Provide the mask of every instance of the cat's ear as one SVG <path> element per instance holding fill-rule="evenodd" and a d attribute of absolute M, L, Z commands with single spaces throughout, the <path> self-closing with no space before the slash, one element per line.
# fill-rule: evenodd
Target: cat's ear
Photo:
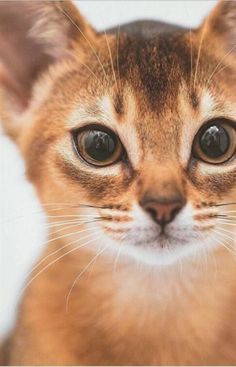
<path fill-rule="evenodd" d="M 20 110 L 25 108 L 29 102 L 33 85 L 42 72 L 46 70 L 50 65 L 64 58 L 69 57 L 70 51 L 74 47 L 86 42 L 93 42 L 96 33 L 81 15 L 76 7 L 69 1 L 33 1 L 29 0 L 23 1 L 0 1 L 0 92 L 4 91 L 12 102 Z"/>
<path fill-rule="evenodd" d="M 212 40 L 219 48 L 222 44 L 222 49 L 236 55 L 236 0 L 220 0 L 216 6 L 210 14 L 205 21 L 208 30 L 209 40 L 212 38 Z"/>

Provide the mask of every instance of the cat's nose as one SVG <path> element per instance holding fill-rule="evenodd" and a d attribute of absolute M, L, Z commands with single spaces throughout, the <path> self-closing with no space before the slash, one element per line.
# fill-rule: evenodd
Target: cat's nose
<path fill-rule="evenodd" d="M 150 214 L 154 221 L 158 223 L 162 228 L 168 224 L 169 223 L 173 221 L 184 205 L 183 201 L 178 199 L 168 200 L 157 200 L 153 199 L 155 200 L 146 200 L 146 201 L 142 203 L 142 207 Z"/>

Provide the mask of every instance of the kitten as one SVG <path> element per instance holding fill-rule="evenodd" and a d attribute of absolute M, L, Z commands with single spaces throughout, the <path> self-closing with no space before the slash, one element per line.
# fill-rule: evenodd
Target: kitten
<path fill-rule="evenodd" d="M 1 1 L 0 6 L 0 53 L 1 117 L 5 130 L 18 145 L 24 159 L 29 180 L 34 184 L 48 218 L 48 244 L 26 284 L 15 328 L 9 340 L 4 363 L 12 365 L 224 365 L 236 363 L 236 272 L 235 261 L 236 141 L 236 1 L 220 2 L 199 28 L 193 31 L 172 25 L 153 21 L 137 21 L 100 34 L 90 26 L 70 1 L 15 2 Z"/>

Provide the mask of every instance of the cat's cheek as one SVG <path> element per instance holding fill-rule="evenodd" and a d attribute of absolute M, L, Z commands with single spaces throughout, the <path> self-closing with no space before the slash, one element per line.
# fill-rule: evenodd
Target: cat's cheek
<path fill-rule="evenodd" d="M 54 150 L 53 156 L 51 160 L 51 165 L 53 165 L 55 171 L 60 178 L 61 182 L 66 186 L 70 185 L 73 191 L 80 193 L 82 189 L 86 193 L 86 197 L 92 204 L 100 202 L 118 203 L 127 199 L 123 197 L 127 195 L 135 177 L 135 173 L 132 171 L 125 168 L 122 162 L 106 167 L 94 167 L 82 160 L 82 158 L 78 157 L 71 146 L 70 139 L 66 138 L 59 142 Z"/>
<path fill-rule="evenodd" d="M 225 196 L 230 195 L 230 193 L 236 189 L 236 161 L 234 162 L 222 165 L 213 165 L 207 164 L 200 162 L 194 165 L 189 173 L 189 178 L 195 188 L 209 196 L 218 200 Z"/>

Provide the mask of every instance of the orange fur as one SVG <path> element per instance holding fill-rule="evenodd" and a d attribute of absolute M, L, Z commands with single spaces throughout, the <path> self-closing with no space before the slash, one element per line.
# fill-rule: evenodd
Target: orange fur
<path fill-rule="evenodd" d="M 108 237 L 112 241 L 123 233 L 133 220 L 132 204 L 141 202 L 145 196 L 157 196 L 161 193 L 167 197 L 180 196 L 191 203 L 195 211 L 194 219 L 206 237 L 216 226 L 215 222 L 210 226 L 208 220 L 225 210 L 209 211 L 219 203 L 236 201 L 235 164 L 208 175 L 196 162 L 188 163 L 188 148 L 202 123 L 213 116 L 225 116 L 235 120 L 236 112 L 235 81 L 235 56 L 225 34 L 222 48 L 215 47 L 218 36 L 214 26 L 220 18 L 221 27 L 233 34 L 231 23 L 223 23 L 224 3 L 220 3 L 203 25 L 193 32 L 190 40 L 188 31 L 171 28 L 171 37 L 164 31 L 150 41 L 137 35 L 132 35 L 124 28 L 119 37 L 111 31 L 105 35 L 96 33 L 69 2 L 40 2 L 32 6 L 25 0 L 21 5 L 26 13 L 33 15 L 38 32 L 31 32 L 31 41 L 24 39 L 32 27 L 31 17 L 24 18 L 23 35 L 16 36 L 23 45 L 22 53 L 9 35 L 6 52 L 0 72 L 1 115 L 6 132 L 16 141 L 25 160 L 28 177 L 35 186 L 50 223 L 48 245 L 32 272 L 21 302 L 17 323 L 11 335 L 5 363 L 11 365 L 228 365 L 236 363 L 236 330 L 235 317 L 236 271 L 234 257 L 223 246 L 212 249 L 207 263 L 193 256 L 173 265 L 155 267 L 137 263 L 129 256 L 117 257 L 119 247 L 106 250 L 104 246 Z M 130 167 L 117 165 L 102 173 L 98 169 L 94 171 L 79 161 L 71 146 L 71 130 L 95 120 L 119 133 L 131 161 Z M 63 224 L 55 242 L 53 230 L 58 230 L 58 223 L 78 215 L 105 216 L 105 222 L 96 227 L 92 238 L 86 224 Z M 3 16 L 10 21 L 15 14 L 15 9 L 3 2 L 0 6 L 0 35 L 9 34 L 9 24 L 3 22 Z M 58 30 L 61 42 L 52 43 L 51 31 Z M 40 64 L 30 62 L 29 51 L 36 52 Z M 17 14 L 16 30 L 22 30 L 21 15 Z M 20 58 L 14 67 L 7 62 L 15 55 Z M 29 63 L 32 71 L 21 74 L 22 67 Z M 85 231 L 69 235 L 67 227 L 71 225 L 70 232 Z M 104 236 L 97 236 L 98 227 Z M 232 1 L 232 7 L 235 18 L 236 10 Z M 85 246 L 86 241 L 91 241 L 91 246 Z M 227 52 L 230 58 L 223 59 Z M 79 204 L 90 204 L 91 208 Z M 72 247 L 75 242 L 80 248 Z"/>

